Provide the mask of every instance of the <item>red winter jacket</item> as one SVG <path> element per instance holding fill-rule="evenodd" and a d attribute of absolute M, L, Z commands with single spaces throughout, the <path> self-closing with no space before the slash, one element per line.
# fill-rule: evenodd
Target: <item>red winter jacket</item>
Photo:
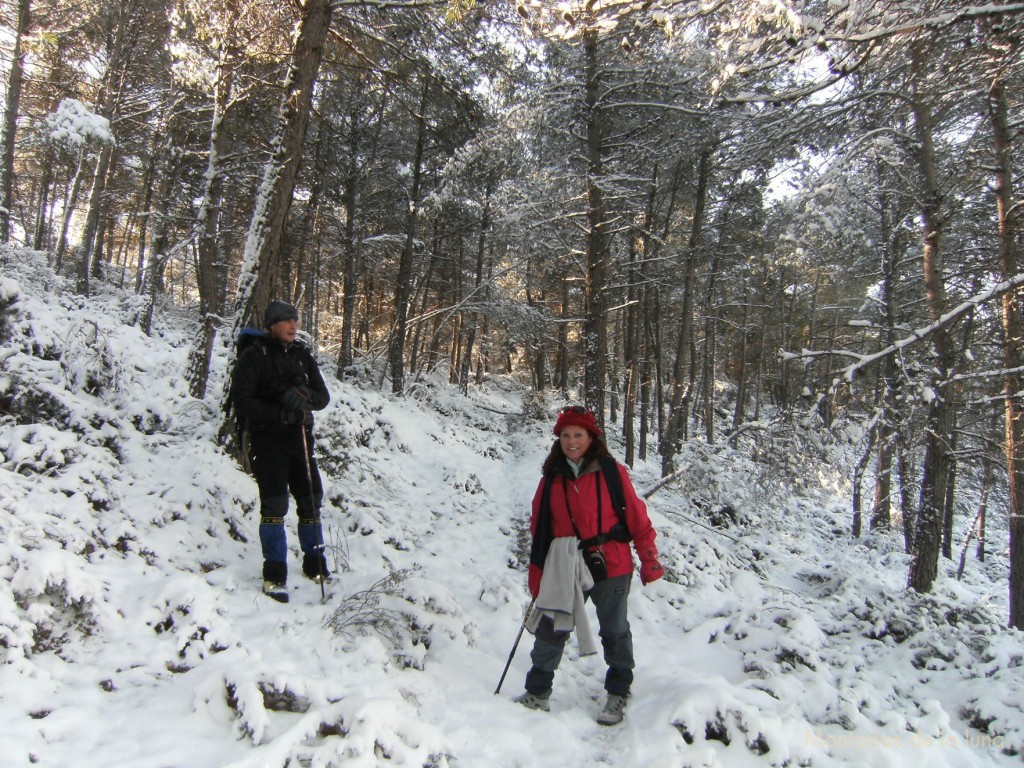
<path fill-rule="evenodd" d="M 607 533 L 620 519 L 605 482 L 599 461 L 593 460 L 585 467 L 576 479 L 571 476 L 555 476 L 550 493 L 552 538 L 577 536 L 571 521 L 574 521 L 582 539 L 589 539 L 600 533 Z M 656 561 L 658 553 L 655 544 L 656 533 L 648 516 L 645 503 L 638 497 L 625 467 L 618 463 L 617 468 L 621 478 L 626 509 L 626 524 L 633 538 L 633 545 L 642 563 Z M 634 564 L 628 543 L 610 540 L 602 545 L 609 578 L 632 573 Z M 536 535 L 544 483 L 542 476 L 533 499 L 531 519 L 531 535 Z M 535 598 L 538 593 L 542 568 L 532 563 L 529 569 L 529 584 L 531 593 Z M 598 492 L 601 496 L 601 530 L 598 532 Z"/>

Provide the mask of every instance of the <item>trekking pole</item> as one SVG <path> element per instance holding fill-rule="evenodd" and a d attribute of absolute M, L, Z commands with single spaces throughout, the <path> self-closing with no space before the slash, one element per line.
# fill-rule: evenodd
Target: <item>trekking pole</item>
<path fill-rule="evenodd" d="M 317 534 L 318 547 L 317 560 L 322 598 L 322 602 L 326 601 L 326 594 L 324 582 L 324 553 L 325 549 L 323 540 L 322 523 L 320 512 L 316 508 Z M 302 439 L 303 454 L 310 497 L 315 509 L 315 504 L 308 445 L 304 425 L 304 416 L 299 425 L 300 432 Z"/>
<path fill-rule="evenodd" d="M 494 692 L 495 696 L 499 693 L 505 678 L 513 659 L 527 622 L 537 599 L 533 598 L 527 608 L 521 625 L 499 681 Z"/>

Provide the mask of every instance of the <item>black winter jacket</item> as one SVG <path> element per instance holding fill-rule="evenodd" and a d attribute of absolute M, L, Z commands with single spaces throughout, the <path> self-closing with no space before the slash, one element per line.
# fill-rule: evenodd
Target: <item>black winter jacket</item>
<path fill-rule="evenodd" d="M 307 345 L 297 341 L 286 348 L 282 343 L 268 336 L 256 338 L 242 353 L 236 363 L 232 378 L 232 401 L 240 416 L 245 419 L 247 429 L 254 433 L 262 432 L 283 433 L 294 430 L 298 421 L 293 414 L 288 414 L 281 400 L 283 393 L 294 386 L 305 386 L 311 391 L 310 404 L 311 410 L 322 410 L 330 402 L 330 395 L 315 359 Z M 306 421 L 307 428 L 312 425 L 312 415 Z"/>

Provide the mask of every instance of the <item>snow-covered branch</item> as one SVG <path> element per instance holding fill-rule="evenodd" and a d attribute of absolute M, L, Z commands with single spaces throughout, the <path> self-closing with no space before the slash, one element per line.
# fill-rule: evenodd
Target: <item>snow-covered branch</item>
<path fill-rule="evenodd" d="M 427 8 L 450 5 L 449 0 L 336 0 L 331 5 L 332 12 L 344 7 L 372 7 L 380 9 L 412 9 Z"/>
<path fill-rule="evenodd" d="M 824 39 L 831 41 L 838 41 L 854 43 L 862 43 L 876 41 L 880 39 L 917 33 L 924 29 L 947 27 L 958 22 L 1024 13 L 1024 3 L 1014 3 L 1006 5 L 989 4 L 964 8 L 958 11 L 940 14 L 926 18 L 910 20 L 903 24 L 891 27 L 881 26 L 859 34 L 849 35 L 825 35 Z"/>
<path fill-rule="evenodd" d="M 804 349 L 799 353 L 789 353 L 782 351 L 780 356 L 782 360 L 808 359 L 825 356 L 843 356 L 853 358 L 856 362 L 840 370 L 843 381 L 852 382 L 856 375 L 864 369 L 906 349 L 927 338 L 939 329 L 954 322 L 965 314 L 1009 291 L 1024 285 L 1024 273 L 1021 273 L 969 298 L 928 326 L 911 331 L 909 335 L 874 353 L 866 355 L 847 350 L 813 351 Z"/>

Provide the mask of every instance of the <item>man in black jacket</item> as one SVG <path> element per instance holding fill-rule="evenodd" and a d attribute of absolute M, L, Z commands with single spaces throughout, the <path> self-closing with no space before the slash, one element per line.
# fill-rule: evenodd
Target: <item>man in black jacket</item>
<path fill-rule="evenodd" d="M 317 583 L 328 578 L 320 516 L 323 488 L 313 452 L 313 411 L 324 409 L 330 401 L 330 395 L 311 350 L 297 338 L 298 311 L 282 300 L 269 303 L 264 317 L 265 335 L 258 338 L 239 355 L 232 377 L 232 400 L 250 435 L 250 460 L 259 489 L 261 512 L 259 533 L 263 557 L 263 592 L 281 602 L 287 602 L 287 543 L 284 522 L 289 503 L 289 491 L 295 499 L 298 516 L 298 537 L 303 556 L 303 575 Z"/>

